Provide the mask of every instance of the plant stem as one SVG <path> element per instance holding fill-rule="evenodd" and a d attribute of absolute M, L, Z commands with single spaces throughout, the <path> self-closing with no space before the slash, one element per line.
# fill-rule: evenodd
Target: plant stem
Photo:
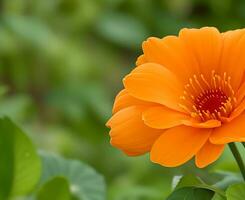
<path fill-rule="evenodd" d="M 242 144 L 244 147 L 245 149 L 245 142 L 242 142 Z"/>
<path fill-rule="evenodd" d="M 239 167 L 239 168 L 244 180 L 245 180 L 245 167 L 241 156 L 235 144 L 236 143 L 229 143 L 229 147 Z M 243 144 L 244 145 L 245 147 L 245 144 Z"/>

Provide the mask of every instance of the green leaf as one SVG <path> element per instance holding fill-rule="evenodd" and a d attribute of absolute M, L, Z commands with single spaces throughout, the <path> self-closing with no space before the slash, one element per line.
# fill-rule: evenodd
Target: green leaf
<path fill-rule="evenodd" d="M 204 184 L 200 178 L 193 175 L 185 175 L 187 176 L 183 176 L 179 181 L 176 187 L 175 186 L 175 190 L 183 187 L 188 187 L 195 186 L 199 185 Z"/>
<path fill-rule="evenodd" d="M 1 142 L 0 147 L 2 154 L 6 154 L 5 159 L 4 165 L 0 165 L 2 169 L 0 173 L 5 173 L 6 182 L 3 184 L 1 184 L 1 189 L 5 187 L 3 194 L 8 193 L 10 189 L 11 196 L 23 195 L 29 193 L 34 187 L 37 183 L 40 177 L 41 171 L 41 163 L 39 157 L 36 152 L 36 151 L 31 142 L 28 138 L 12 121 L 7 118 L 2 118 L 0 121 L 0 138 Z M 1 161 L 2 163 L 5 156 L 1 155 Z"/>
<path fill-rule="evenodd" d="M 71 198 L 71 196 L 68 182 L 65 178 L 61 177 L 56 177 L 46 183 L 40 190 L 37 197 L 37 200 L 52 200 L 56 199 L 63 200 L 70 200 Z"/>
<path fill-rule="evenodd" d="M 14 155 L 15 159 L 14 164 L 14 180 L 12 190 L 12 195 L 23 195 L 28 193 L 32 191 L 33 189 L 37 184 L 41 176 L 41 161 L 39 155 L 38 155 L 34 146 L 29 138 L 25 135 L 23 131 L 16 126 L 13 122 L 8 119 L 5 118 L 5 122 L 9 127 L 13 127 L 14 132 L 15 136 L 15 146 Z M 0 130 L 2 130 L 1 128 L 0 126 Z"/>
<path fill-rule="evenodd" d="M 240 184 L 236 184 L 229 186 L 227 190 L 226 191 L 227 200 L 244 200 L 245 198 L 245 183 L 238 183 Z"/>
<path fill-rule="evenodd" d="M 216 193 L 213 197 L 212 200 L 226 200 L 226 197 L 220 195 Z"/>
<path fill-rule="evenodd" d="M 14 173 L 14 136 L 11 131 L 9 131 L 11 127 L 6 127 L 6 125 L 4 122 L 4 120 L 0 120 L 0 125 L 1 129 L 0 134 L 0 163 L 2 163 L 0 166 L 0 200 L 4 200 L 7 199 L 10 194 L 12 186 L 13 179 Z"/>
<path fill-rule="evenodd" d="M 185 175 L 187 176 L 183 176 L 178 183 L 175 189 L 178 189 L 186 187 L 192 187 L 201 188 L 205 189 L 210 190 L 221 195 L 221 196 L 225 196 L 225 193 L 221 190 L 220 189 L 213 186 L 207 184 L 202 181 L 199 177 L 195 177 L 194 175 Z"/>
<path fill-rule="evenodd" d="M 176 190 L 166 199 L 169 200 L 198 200 L 209 200 L 213 198 L 214 192 L 206 189 L 191 187 L 184 187 L 186 188 L 181 188 L 177 190 Z"/>
<path fill-rule="evenodd" d="M 68 181 L 70 185 L 70 189 L 73 196 L 77 197 L 80 200 L 105 200 L 105 185 L 103 177 L 96 172 L 95 170 L 79 161 L 73 160 L 67 160 L 61 157 L 55 155 L 51 155 L 41 151 L 41 155 L 43 163 L 43 172 L 40 184 L 42 184 L 48 181 L 54 177 L 59 176 L 65 177 Z"/>

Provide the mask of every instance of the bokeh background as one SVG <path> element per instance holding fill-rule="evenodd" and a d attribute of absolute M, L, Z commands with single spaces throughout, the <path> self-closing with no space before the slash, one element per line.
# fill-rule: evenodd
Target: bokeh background
<path fill-rule="evenodd" d="M 108 200 L 160 200 L 167 196 L 171 190 L 172 179 L 174 175 L 180 175 L 184 173 L 191 173 L 206 177 L 206 171 L 227 170 L 236 171 L 237 169 L 228 149 L 218 162 L 204 170 L 197 170 L 191 162 L 179 168 L 169 169 L 150 163 L 148 155 L 135 158 L 129 158 L 109 145 L 108 129 L 104 125 L 110 116 L 113 100 L 116 94 L 122 87 L 121 79 L 133 68 L 137 56 L 141 54 L 141 44 L 147 37 L 152 36 L 162 37 L 169 34 L 177 34 L 180 28 L 187 27 L 216 26 L 222 31 L 243 27 L 245 22 L 245 1 L 241 0 L 0 0 L 0 6 L 0 95 L 0 114 L 9 116 L 25 129 L 39 149 L 57 153 L 69 158 L 79 159 L 89 164 L 106 177 Z"/>

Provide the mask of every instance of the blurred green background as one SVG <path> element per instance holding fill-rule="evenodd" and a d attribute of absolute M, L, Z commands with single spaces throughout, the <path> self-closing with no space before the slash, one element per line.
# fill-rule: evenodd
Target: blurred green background
<path fill-rule="evenodd" d="M 41 149 L 58 153 L 66 157 L 80 159 L 94 167 L 99 173 L 103 174 L 107 183 L 108 200 L 154 200 L 163 199 L 170 193 L 173 175 L 187 173 L 194 173 L 205 177 L 206 171 L 225 170 L 237 171 L 237 169 L 229 151 L 214 165 L 205 170 L 197 170 L 191 162 L 181 167 L 173 169 L 169 169 L 150 163 L 148 155 L 135 158 L 129 158 L 109 145 L 108 129 L 104 125 L 110 116 L 113 100 L 116 94 L 122 87 L 121 79 L 133 68 L 137 56 L 141 54 L 141 42 L 150 36 L 162 37 L 168 34 L 177 34 L 180 28 L 187 27 L 216 26 L 222 31 L 243 27 L 245 20 L 245 1 L 241 0 L 123 0 L 0 0 L 0 75 L 1 83 L 0 114 L 9 116 L 28 132 L 36 145 Z"/>

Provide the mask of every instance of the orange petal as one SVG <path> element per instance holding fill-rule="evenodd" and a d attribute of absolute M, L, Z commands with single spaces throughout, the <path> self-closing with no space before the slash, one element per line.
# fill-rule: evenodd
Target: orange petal
<path fill-rule="evenodd" d="M 120 91 L 116 97 L 115 100 L 113 107 L 113 114 L 124 108 L 132 106 L 140 105 L 145 106 L 152 106 L 156 105 L 156 104 L 140 100 L 131 96 L 126 90 L 127 89 L 124 89 Z"/>
<path fill-rule="evenodd" d="M 222 39 L 221 35 L 217 29 L 212 27 L 203 27 L 205 28 L 197 29 L 189 29 L 185 28 L 181 30 L 179 34 L 179 38 L 183 40 L 186 44 L 188 48 L 196 58 L 199 64 L 200 71 L 205 77 L 209 77 L 211 74 L 212 70 L 216 70 L 215 69 L 218 65 L 220 57 L 222 46 Z"/>
<path fill-rule="evenodd" d="M 205 167 L 210 164 L 217 160 L 220 156 L 222 153 L 224 149 L 225 145 L 216 145 L 209 142 L 211 141 L 207 141 L 203 147 L 199 150 L 195 157 L 195 162 L 197 166 L 197 167 L 201 168 Z"/>
<path fill-rule="evenodd" d="M 245 80 L 241 81 L 243 82 L 241 86 L 239 88 L 236 94 L 236 98 L 238 103 L 240 103 L 243 99 L 245 95 Z"/>
<path fill-rule="evenodd" d="M 169 71 L 169 70 L 158 64 L 151 63 L 147 63 L 139 66 L 132 71 L 129 75 L 124 78 L 124 85 L 128 92 L 133 96 L 139 99 L 146 101 L 162 104 L 170 108 L 180 111 L 183 111 L 179 106 L 179 98 L 183 91 L 182 85 L 179 82 L 175 75 Z"/>
<path fill-rule="evenodd" d="M 143 48 L 145 60 L 149 62 L 157 63 L 162 65 L 168 69 L 176 75 L 179 79 L 184 81 L 186 84 L 186 82 L 193 74 L 197 74 L 199 70 L 198 69 L 198 64 L 196 60 L 188 50 L 185 45 L 184 42 L 177 37 L 175 36 L 168 36 L 161 39 L 152 37 L 148 39 L 142 44 Z"/>
<path fill-rule="evenodd" d="M 180 165 L 186 162 L 192 158 L 200 149 L 205 143 L 207 141 L 211 131 L 210 129 L 198 129 L 190 127 L 184 126 L 179 126 L 167 130 L 158 138 L 154 144 L 150 153 L 152 162 L 158 163 L 164 166 L 169 167 L 175 167 Z"/>
<path fill-rule="evenodd" d="M 141 65 L 147 62 L 146 57 L 144 55 L 141 55 L 137 58 L 136 65 L 137 66 Z"/>
<path fill-rule="evenodd" d="M 238 108 L 235 108 L 231 115 L 231 118 L 234 118 L 238 116 L 244 111 L 245 107 L 245 99 L 240 103 L 240 105 L 236 107 Z"/>
<path fill-rule="evenodd" d="M 153 107 L 146 109 L 143 113 L 143 119 L 145 124 L 150 127 L 158 129 L 165 129 L 174 127 L 180 125 L 184 125 L 199 128 L 212 128 L 221 126 L 221 122 L 217 120 L 209 120 L 205 122 L 201 122 L 195 121 L 192 119 L 187 115 L 183 113 L 172 110 L 167 108 L 163 106 L 153 106 Z"/>
<path fill-rule="evenodd" d="M 245 47 L 245 29 L 241 29 L 239 30 L 229 31 L 222 34 L 223 40 L 223 45 L 220 63 L 219 70 L 220 74 L 222 74 L 226 71 L 227 75 L 231 77 L 231 83 L 234 90 L 236 91 L 240 85 L 242 80 L 245 67 L 245 59 L 244 55 Z M 234 69 L 235 66 L 235 71 Z"/>
<path fill-rule="evenodd" d="M 121 110 L 114 114 L 111 119 L 107 122 L 107 126 L 111 128 L 110 134 L 111 138 L 111 144 L 116 147 L 122 150 L 129 155 L 138 155 L 143 154 L 147 152 L 151 149 L 153 143 L 159 136 L 163 131 L 150 128 L 146 126 L 143 122 L 142 117 L 142 113 L 146 107 L 143 106 L 132 106 Z"/>
<path fill-rule="evenodd" d="M 188 119 L 188 117 L 186 114 L 175 111 L 167 108 L 163 106 L 157 106 L 153 107 L 152 107 L 143 112 L 143 119 L 146 125 L 147 125 L 153 128 L 161 129 L 165 129 L 177 126 L 183 124 L 182 121 L 184 119 Z"/>
<path fill-rule="evenodd" d="M 224 122 L 229 123 L 233 122 L 231 121 L 233 120 L 237 117 L 242 113 L 243 113 L 243 112 L 245 108 L 245 99 L 237 106 L 238 107 L 234 109 L 229 117 L 223 117 L 221 118 Z"/>
<path fill-rule="evenodd" d="M 223 124 L 221 127 L 214 129 L 210 137 L 210 142 L 214 144 L 223 144 L 233 142 L 245 142 L 245 114 L 243 114 L 231 121 L 231 122 Z"/>
<path fill-rule="evenodd" d="M 189 120 L 183 120 L 182 122 L 184 125 L 193 127 L 198 128 L 212 128 L 219 127 L 221 126 L 221 122 L 218 120 L 208 120 L 204 122 L 202 122 L 194 121 L 194 120 L 190 118 Z"/>

